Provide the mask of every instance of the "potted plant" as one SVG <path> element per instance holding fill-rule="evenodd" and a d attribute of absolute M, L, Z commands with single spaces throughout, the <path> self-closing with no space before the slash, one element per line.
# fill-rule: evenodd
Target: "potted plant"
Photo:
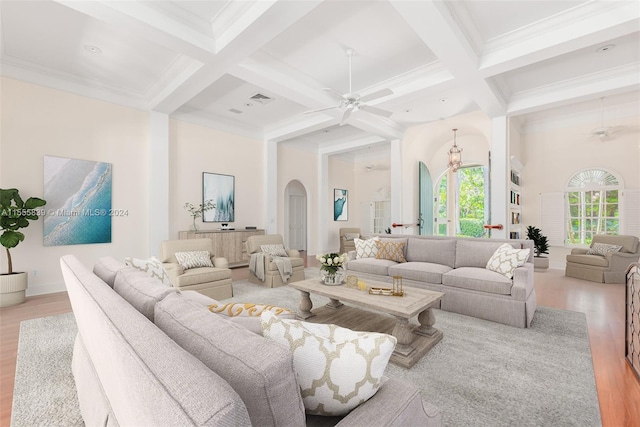
<path fill-rule="evenodd" d="M 23 303 L 25 299 L 25 291 L 28 286 L 28 276 L 26 272 L 14 272 L 10 250 L 24 240 L 25 236 L 19 229 L 28 227 L 31 220 L 37 220 L 43 213 L 40 208 L 46 204 L 45 200 L 31 196 L 24 202 L 16 188 L 11 189 L 0 189 L 0 244 L 5 247 L 7 258 L 7 273 L 0 274 L 0 307 L 4 307 Z"/>
<path fill-rule="evenodd" d="M 197 207 L 189 202 L 185 203 L 184 207 L 189 213 L 193 219 L 193 223 L 191 227 L 194 232 L 198 230 L 196 223 L 196 218 L 201 217 L 205 211 L 211 210 L 216 208 L 216 204 L 211 200 L 207 200 L 201 204 Z"/>
<path fill-rule="evenodd" d="M 534 268 L 539 269 L 548 269 L 549 265 L 549 259 L 541 255 L 545 254 L 549 254 L 549 248 L 548 241 L 547 237 L 542 234 L 540 229 L 536 227 L 532 226 L 527 226 L 527 238 L 534 241 Z"/>

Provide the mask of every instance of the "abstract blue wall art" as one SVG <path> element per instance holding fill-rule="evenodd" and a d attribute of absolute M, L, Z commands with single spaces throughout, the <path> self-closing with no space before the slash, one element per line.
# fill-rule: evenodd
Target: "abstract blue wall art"
<path fill-rule="evenodd" d="M 203 172 L 203 205 L 206 200 L 211 200 L 215 203 L 216 208 L 203 212 L 203 222 L 234 222 L 235 218 L 235 177 L 230 175 L 217 174 Z"/>
<path fill-rule="evenodd" d="M 348 190 L 340 189 L 334 189 L 334 221 L 348 221 Z"/>
<path fill-rule="evenodd" d="M 49 156 L 44 156 L 44 198 L 47 202 L 44 218 L 44 246 L 53 246 L 104 243 L 111 243 L 112 181 L 112 165 L 108 163 Z"/>

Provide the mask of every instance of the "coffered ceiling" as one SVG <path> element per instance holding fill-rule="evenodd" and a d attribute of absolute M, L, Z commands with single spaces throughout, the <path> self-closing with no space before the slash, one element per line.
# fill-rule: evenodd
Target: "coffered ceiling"
<path fill-rule="evenodd" d="M 601 96 L 609 103 L 638 103 L 640 83 L 640 3 L 636 1 L 527 0 L 389 1 L 308 0 L 304 1 L 71 1 L 0 1 L 1 75 L 140 109 L 163 112 L 177 118 L 251 136 L 327 151 L 355 150 L 400 137 L 407 127 L 480 109 L 492 117 L 506 115 L 519 118 L 521 122 L 598 107 Z M 336 106 L 340 103 L 325 87 L 344 95 L 350 93 L 347 49 L 356 51 L 352 58 L 352 91 L 364 97 L 388 87 L 392 93 L 364 104 L 392 112 L 388 118 L 357 109 L 342 123 L 343 111 L 340 107 L 306 115 L 306 111 Z"/>

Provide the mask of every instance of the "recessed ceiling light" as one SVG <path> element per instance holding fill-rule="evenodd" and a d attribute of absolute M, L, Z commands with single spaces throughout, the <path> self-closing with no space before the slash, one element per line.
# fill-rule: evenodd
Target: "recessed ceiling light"
<path fill-rule="evenodd" d="M 605 52 L 613 49 L 615 46 L 614 44 L 610 44 L 601 47 L 596 50 L 596 52 L 601 53 L 601 52 Z"/>
<path fill-rule="evenodd" d="M 323 129 L 322 132 L 324 133 L 328 133 L 331 131 L 328 129 Z"/>
<path fill-rule="evenodd" d="M 404 109 L 405 114 L 406 113 L 408 113 L 412 112 L 412 109 L 411 108 L 406 108 L 408 109 Z"/>
<path fill-rule="evenodd" d="M 250 102 L 246 102 L 245 104 L 244 102 L 244 106 L 248 107 L 252 107 L 254 104 Z"/>
<path fill-rule="evenodd" d="M 84 49 L 89 52 L 92 53 L 97 54 L 101 54 L 102 52 L 102 50 L 98 47 L 94 45 L 92 45 L 86 44 L 88 45 L 84 45 Z"/>
<path fill-rule="evenodd" d="M 439 101 L 442 103 L 445 103 L 449 100 L 446 98 L 441 98 Z"/>

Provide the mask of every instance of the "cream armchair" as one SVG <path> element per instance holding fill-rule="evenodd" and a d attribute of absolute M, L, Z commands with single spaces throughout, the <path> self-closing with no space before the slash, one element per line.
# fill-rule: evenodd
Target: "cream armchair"
<path fill-rule="evenodd" d="M 227 260 L 223 258 L 214 256 L 212 239 L 206 238 L 196 239 L 170 240 L 161 242 L 160 249 L 160 258 L 173 286 L 181 290 L 192 290 L 218 300 L 233 297 L 231 274 Z M 197 267 L 184 270 L 178 262 L 175 255 L 176 252 L 189 252 L 192 251 L 209 251 L 214 267 Z"/>
<path fill-rule="evenodd" d="M 358 238 L 362 238 L 361 232 L 361 228 L 339 228 L 340 247 L 340 251 L 339 249 L 340 254 L 347 253 L 350 251 L 355 251 L 355 243 L 352 237 L 358 234 Z"/>
<path fill-rule="evenodd" d="M 249 281 L 253 283 L 262 284 L 269 288 L 281 286 L 286 284 L 282 279 L 279 269 L 270 254 L 265 253 L 262 257 L 263 263 L 264 281 L 259 279 L 252 271 L 249 276 Z M 263 253 L 262 245 L 280 245 L 284 246 L 282 235 L 256 235 L 248 237 L 246 242 L 247 252 L 251 258 L 254 254 Z M 287 283 L 303 280 L 305 279 L 304 270 L 304 261 L 297 250 L 285 250 L 291 263 L 292 271 L 291 275 Z"/>
<path fill-rule="evenodd" d="M 576 248 L 572 249 L 571 254 L 566 256 L 566 265 L 565 276 L 603 283 L 625 283 L 625 272 L 629 265 L 634 262 L 638 262 L 640 255 L 640 246 L 638 237 L 626 235 L 594 235 L 591 246 L 597 243 L 622 246 L 620 250 L 616 252 L 609 252 L 604 256 L 587 254 L 588 249 Z"/>

